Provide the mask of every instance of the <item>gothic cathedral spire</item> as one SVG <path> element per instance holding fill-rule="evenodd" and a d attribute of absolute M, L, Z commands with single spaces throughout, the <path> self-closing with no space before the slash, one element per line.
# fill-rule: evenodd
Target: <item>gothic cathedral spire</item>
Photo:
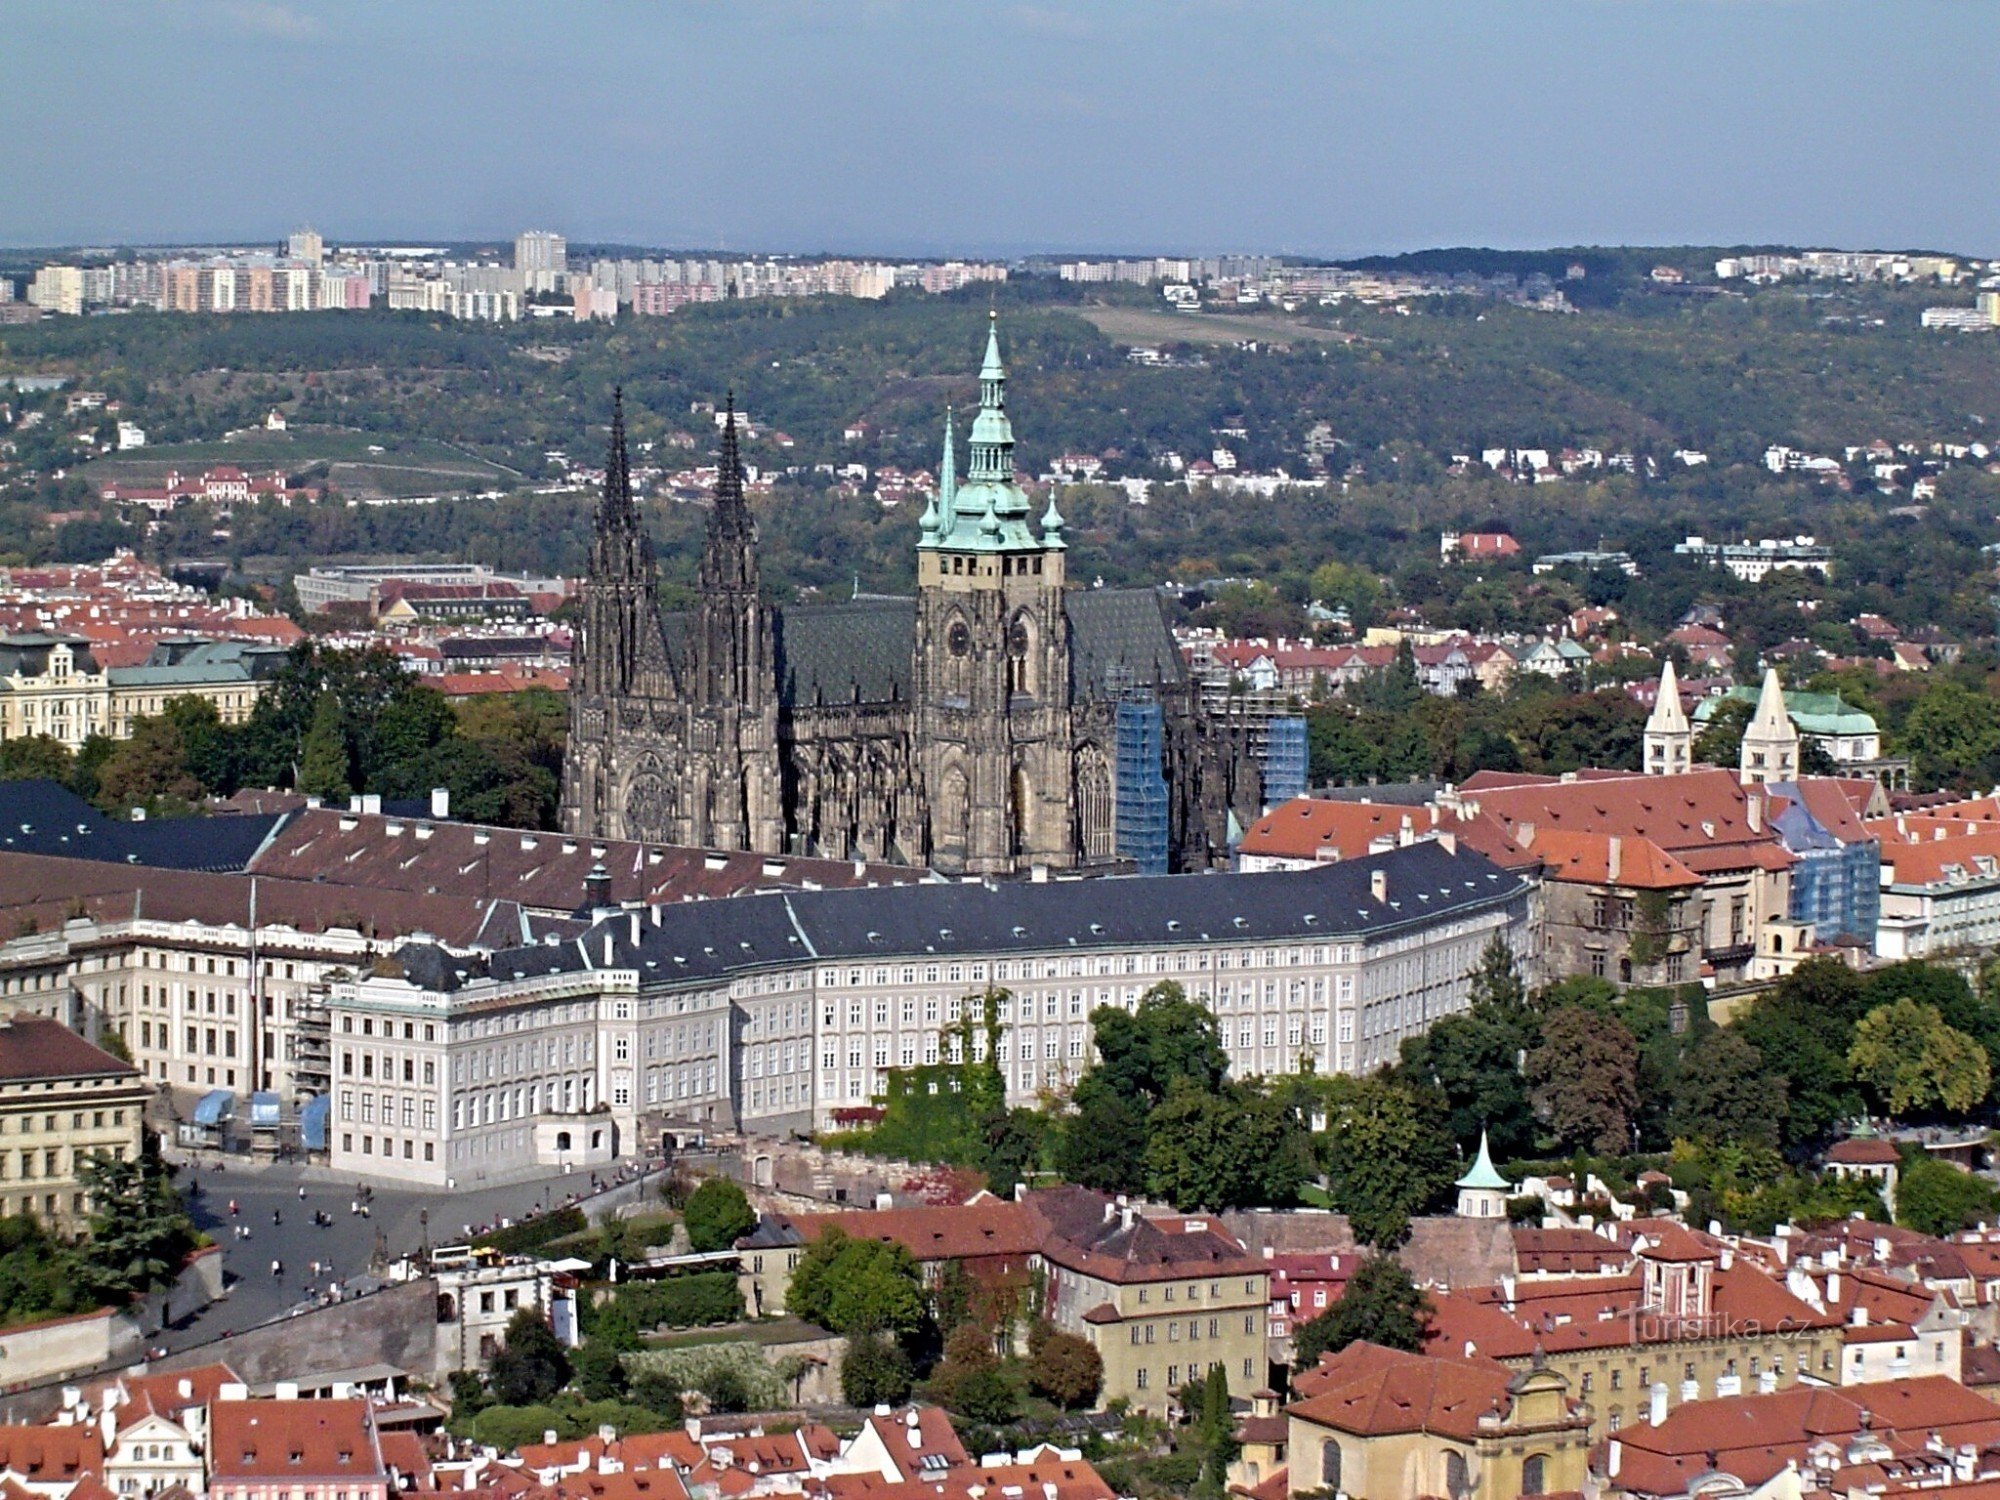
<path fill-rule="evenodd" d="M 713 509 L 708 523 L 700 574 L 703 593 L 756 594 L 759 584 L 756 556 L 756 528 L 746 503 L 732 391 L 725 410 Z"/>

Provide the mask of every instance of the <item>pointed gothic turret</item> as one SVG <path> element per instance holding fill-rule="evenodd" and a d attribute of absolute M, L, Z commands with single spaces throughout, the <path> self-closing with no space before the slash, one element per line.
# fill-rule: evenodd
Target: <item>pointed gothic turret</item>
<path fill-rule="evenodd" d="M 1754 714 L 1743 735 L 1740 756 L 1741 779 L 1747 784 L 1794 781 L 1798 773 L 1800 744 L 1798 732 L 1789 715 L 1781 682 L 1775 668 L 1767 667 Z"/>
<path fill-rule="evenodd" d="M 1497 1171 L 1491 1159 L 1487 1133 L 1483 1129 L 1475 1163 L 1455 1185 L 1459 1191 L 1457 1216 L 1472 1218 L 1504 1218 L 1506 1214 L 1506 1201 L 1512 1190 L 1512 1184 Z"/>
<path fill-rule="evenodd" d="M 614 403 L 604 482 L 597 517 L 597 529 L 602 532 L 610 528 L 636 526 L 637 515 L 631 492 L 630 471 L 622 408 L 622 386 L 614 387 Z"/>
<path fill-rule="evenodd" d="M 937 489 L 920 520 L 920 544 L 934 542 L 941 531 L 949 532 L 953 524 L 953 512 L 957 487 L 954 418 L 953 410 L 948 405 L 947 410 Z"/>
<path fill-rule="evenodd" d="M 732 392 L 726 405 L 713 509 L 707 527 L 700 581 L 704 590 L 756 591 L 758 581 L 755 554 L 755 527 L 745 499 Z"/>
<path fill-rule="evenodd" d="M 1686 773 L 1691 769 L 1692 729 L 1682 704 L 1674 666 L 1670 658 L 1664 662 L 1655 704 L 1644 728 L 1644 772 L 1648 775 L 1673 775 Z"/>

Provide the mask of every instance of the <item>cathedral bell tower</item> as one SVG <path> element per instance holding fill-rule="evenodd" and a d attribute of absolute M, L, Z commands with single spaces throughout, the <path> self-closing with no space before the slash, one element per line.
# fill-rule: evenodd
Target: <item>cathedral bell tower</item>
<path fill-rule="evenodd" d="M 572 650 L 572 675 L 568 703 L 569 725 L 561 815 L 564 830 L 601 835 L 622 831 L 624 816 L 616 753 L 625 705 L 636 698 L 673 699 L 678 688 L 659 634 L 655 557 L 632 495 L 620 391 L 616 390 L 604 485 L 596 517 Z"/>
<path fill-rule="evenodd" d="M 913 664 L 914 754 L 929 813 L 930 863 L 948 873 L 999 874 L 1070 863 L 1069 773 L 1071 701 L 1069 628 L 1063 604 L 1065 541 L 1053 497 L 1037 527 L 1014 471 L 1014 440 L 1006 409 L 1006 376 L 994 321 L 990 324 L 964 484 L 957 482 L 954 428 L 948 413 L 938 495 L 922 516 L 918 553 L 918 597 Z"/>
<path fill-rule="evenodd" d="M 732 395 L 725 412 L 714 507 L 709 520 L 699 572 L 700 598 L 694 618 L 693 748 L 698 751 L 690 768 L 697 784 L 688 788 L 693 818 L 687 841 L 709 846 L 781 853 L 784 844 L 778 737 L 778 709 L 772 610 L 762 602 L 756 555 L 756 528 L 746 503 Z"/>

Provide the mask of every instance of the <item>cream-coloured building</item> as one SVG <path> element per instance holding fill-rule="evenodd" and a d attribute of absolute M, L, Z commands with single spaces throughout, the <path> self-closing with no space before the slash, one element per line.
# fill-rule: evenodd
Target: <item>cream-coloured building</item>
<path fill-rule="evenodd" d="M 630 1147 L 641 1112 L 732 1120 L 753 1131 L 827 1129 L 836 1111 L 883 1095 L 892 1070 L 991 1055 L 1015 1104 L 1080 1077 L 1092 1058 L 1091 1012 L 1102 1005 L 1134 1009 L 1148 988 L 1170 981 L 1214 1011 L 1233 1075 L 1361 1072 L 1394 1055 L 1401 1041 L 1469 1005 L 1468 976 L 1493 933 L 1525 947 L 1530 886 L 1520 877 L 1442 839 L 1314 870 L 1238 876 L 1140 877 L 1052 883 L 930 884 L 851 891 L 798 891 L 747 901 L 685 903 L 605 914 L 585 939 L 464 955 L 420 943 L 332 990 L 338 1047 L 355 1023 L 356 1072 L 337 1076 L 333 1165 L 437 1185 L 484 1180 Z M 394 1080 L 359 1071 L 370 1049 L 363 1025 L 394 1026 Z M 426 1101 L 435 1108 L 436 1131 L 422 1126 Z"/>
<path fill-rule="evenodd" d="M 84 1228 L 90 1208 L 78 1171 L 93 1154 L 134 1160 L 141 1149 L 142 1111 L 150 1092 L 131 1065 L 94 1045 L 56 1021 L 35 1015 L 0 1011 L 0 1214 L 32 1214 L 60 1235 L 76 1234 Z"/>
<path fill-rule="evenodd" d="M 1537 1359 L 1518 1372 L 1478 1357 L 1409 1354 L 1360 1341 L 1295 1379 L 1299 1399 L 1285 1411 L 1288 1495 L 1344 1495 L 1353 1500 L 1399 1500 L 1421 1494 L 1459 1500 L 1513 1500 L 1517 1497 L 1584 1492 L 1588 1470 L 1591 1416 L 1562 1371 Z"/>
<path fill-rule="evenodd" d="M 139 716 L 160 714 L 176 698 L 194 695 L 213 702 L 224 725 L 247 722 L 269 673 L 284 658 L 282 649 L 235 642 L 161 643 L 151 663 L 132 667 L 100 668 L 84 638 L 24 631 L 0 637 L 0 739 L 47 735 L 75 751 L 93 734 L 128 739 Z"/>

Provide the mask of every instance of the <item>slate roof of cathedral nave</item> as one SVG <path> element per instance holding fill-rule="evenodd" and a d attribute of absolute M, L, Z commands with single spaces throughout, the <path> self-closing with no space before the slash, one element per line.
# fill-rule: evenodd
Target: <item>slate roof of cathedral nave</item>
<path fill-rule="evenodd" d="M 776 608 L 774 633 L 781 703 L 792 708 L 816 705 L 910 703 L 917 600 L 905 597 L 877 598 Z M 1144 589 L 1090 589 L 1065 592 L 1064 605 L 1071 629 L 1071 678 L 1077 701 L 1114 697 L 1123 686 L 1175 686 L 1185 681 L 1185 669 L 1154 592 Z M 663 636 L 677 667 L 689 661 L 688 614 L 662 614 Z"/>

